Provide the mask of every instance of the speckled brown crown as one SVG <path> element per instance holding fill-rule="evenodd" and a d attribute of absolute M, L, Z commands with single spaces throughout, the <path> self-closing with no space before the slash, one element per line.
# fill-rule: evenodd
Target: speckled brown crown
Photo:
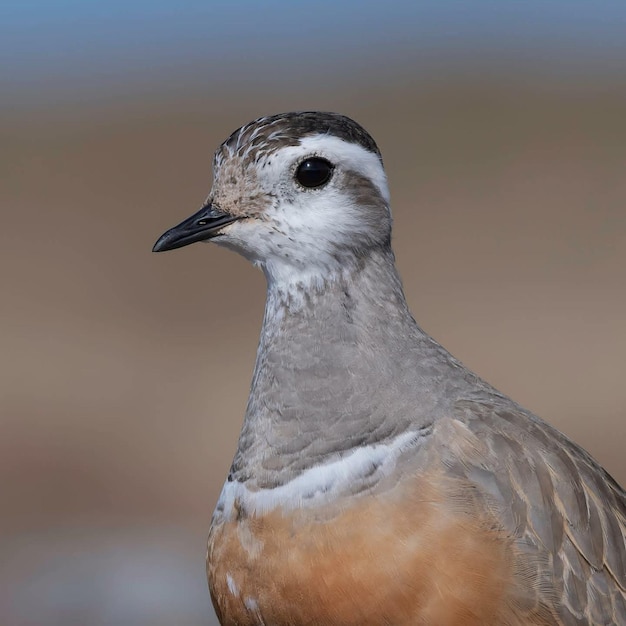
<path fill-rule="evenodd" d="M 228 157 L 236 155 L 256 160 L 283 147 L 298 145 L 302 138 L 317 135 L 331 135 L 348 142 L 357 144 L 377 155 L 382 163 L 382 156 L 375 141 L 365 129 L 353 120 L 340 114 L 329 112 L 303 111 L 283 113 L 259 118 L 234 131 L 226 141 L 222 143 L 216 154 L 217 163 Z"/>

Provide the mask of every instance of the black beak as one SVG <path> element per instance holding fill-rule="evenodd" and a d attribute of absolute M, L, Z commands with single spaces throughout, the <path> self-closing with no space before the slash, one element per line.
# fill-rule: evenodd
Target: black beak
<path fill-rule="evenodd" d="M 165 232 L 157 241 L 153 248 L 153 252 L 158 252 L 176 249 L 200 241 L 210 239 L 218 235 L 220 230 L 225 226 L 237 220 L 239 218 L 223 212 L 210 204 L 206 204 L 196 213 L 179 224 Z"/>

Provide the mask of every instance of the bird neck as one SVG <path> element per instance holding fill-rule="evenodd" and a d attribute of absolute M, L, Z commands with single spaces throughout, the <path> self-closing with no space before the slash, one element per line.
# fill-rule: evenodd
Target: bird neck
<path fill-rule="evenodd" d="M 453 372 L 462 368 L 447 352 L 420 329 L 409 312 L 390 248 L 375 251 L 325 280 L 312 283 L 293 281 L 288 284 L 269 281 L 266 306 L 251 391 L 237 453 L 231 471 L 231 480 L 250 481 L 258 488 L 279 484 L 316 464 L 325 463 L 358 447 L 387 442 L 411 430 L 427 427 L 444 408 L 434 404 L 448 397 L 436 389 L 458 378 Z"/>

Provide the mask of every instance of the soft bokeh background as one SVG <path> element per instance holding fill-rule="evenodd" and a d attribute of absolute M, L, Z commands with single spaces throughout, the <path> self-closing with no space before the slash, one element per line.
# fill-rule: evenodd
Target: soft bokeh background
<path fill-rule="evenodd" d="M 263 275 L 223 249 L 200 245 L 158 256 L 149 252 L 157 235 L 198 208 L 210 187 L 212 150 L 235 128 L 256 116 L 293 109 L 332 109 L 353 116 L 370 130 L 383 150 L 392 189 L 397 257 L 411 306 L 421 325 L 478 373 L 582 443 L 620 482 L 626 482 L 626 387 L 624 380 L 626 337 L 626 4 L 622 2 L 327 2 L 146 2 L 4 2 L 0 11 L 0 283 L 2 291 L 0 311 L 0 622 L 3 626 L 168 625 L 192 626 L 215 624 L 204 576 L 205 540 L 210 514 L 234 451 L 253 365 L 264 297 Z"/>

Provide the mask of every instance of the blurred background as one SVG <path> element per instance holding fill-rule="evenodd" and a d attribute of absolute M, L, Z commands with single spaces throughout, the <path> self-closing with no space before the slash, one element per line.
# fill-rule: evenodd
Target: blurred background
<path fill-rule="evenodd" d="M 210 188 L 212 151 L 238 126 L 260 115 L 299 109 L 335 110 L 356 118 L 373 134 L 383 152 L 392 190 L 397 258 L 411 308 L 421 325 L 476 372 L 582 444 L 621 482 L 626 483 L 626 386 L 623 379 L 626 336 L 626 4 L 622 2 L 456 2 L 437 0 L 418 2 L 218 2 L 41 0 L 3 3 L 0 13 L 0 356 L 0 622 L 3 626 L 166 625 L 194 626 L 215 624 L 204 575 L 205 540 L 211 512 L 234 451 L 247 396 L 264 302 L 264 277 L 241 259 L 218 247 L 200 245 L 157 256 L 149 252 L 158 235 L 197 209 Z"/>

